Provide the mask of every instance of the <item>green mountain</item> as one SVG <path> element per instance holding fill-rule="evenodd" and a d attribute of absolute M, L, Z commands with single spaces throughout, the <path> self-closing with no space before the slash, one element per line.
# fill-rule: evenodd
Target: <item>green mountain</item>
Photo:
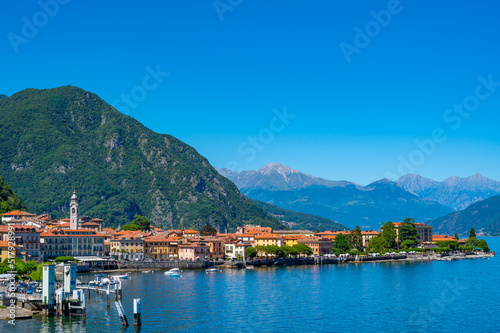
<path fill-rule="evenodd" d="M 12 210 L 25 210 L 26 208 L 22 202 L 22 201 L 18 194 L 14 193 L 9 185 L 5 182 L 0 175 L 0 214 L 8 212 Z"/>
<path fill-rule="evenodd" d="M 453 234 L 456 232 L 461 235 L 468 235 L 470 229 L 473 227 L 478 235 L 500 236 L 500 196 L 495 196 L 473 204 L 462 211 L 458 212 L 454 212 L 440 218 L 434 219 L 428 223 L 433 226 L 433 234 Z"/>
<path fill-rule="evenodd" d="M 292 230 L 307 229 L 314 231 L 317 229 L 324 230 L 347 230 L 348 228 L 341 224 L 319 216 L 292 211 L 267 203 L 255 199 L 251 199 L 251 201 L 281 221 L 286 226 Z"/>
<path fill-rule="evenodd" d="M 147 216 L 155 225 L 167 228 L 190 227 L 198 228 L 208 224 L 222 231 L 231 230 L 244 223 L 255 223 L 280 228 L 281 224 L 241 194 L 233 183 L 218 173 L 196 150 L 172 136 L 153 132 L 132 118 L 119 112 L 94 94 L 72 86 L 50 89 L 27 89 L 0 100 L 0 172 L 19 194 L 31 212 L 40 213 L 49 213 L 56 217 L 68 216 L 69 201 L 74 188 L 79 198 L 81 213 L 90 217 L 101 217 L 109 227 L 128 222 L 137 214 Z"/>
<path fill-rule="evenodd" d="M 241 192 L 250 198 L 265 202 L 290 210 L 320 216 L 342 224 L 349 228 L 353 228 L 358 225 L 363 229 L 378 229 L 382 223 L 389 221 L 401 221 L 408 217 L 412 217 L 418 222 L 430 220 L 452 212 L 452 209 L 430 200 L 419 197 L 403 189 L 395 183 L 385 179 L 363 186 L 347 181 L 332 181 L 319 178 L 303 173 L 280 164 L 268 164 L 258 170 L 252 171 L 233 172 L 227 169 L 217 170 L 234 182 L 239 188 Z"/>

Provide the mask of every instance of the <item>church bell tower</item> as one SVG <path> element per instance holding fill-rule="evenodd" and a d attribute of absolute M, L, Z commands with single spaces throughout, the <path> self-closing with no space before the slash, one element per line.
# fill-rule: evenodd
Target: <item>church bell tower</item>
<path fill-rule="evenodd" d="M 76 191 L 75 190 L 71 198 L 70 207 L 70 229 L 74 230 L 78 229 L 78 199 L 76 195 Z"/>

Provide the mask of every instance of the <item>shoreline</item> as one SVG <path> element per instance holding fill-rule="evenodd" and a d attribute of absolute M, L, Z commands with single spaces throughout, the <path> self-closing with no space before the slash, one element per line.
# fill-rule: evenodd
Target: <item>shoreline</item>
<path fill-rule="evenodd" d="M 348 258 L 344 260 L 332 259 L 314 260 L 316 259 L 302 260 L 293 260 L 289 263 L 281 263 L 282 260 L 273 259 L 247 262 L 248 266 L 253 266 L 257 269 L 259 268 L 280 267 L 284 266 L 288 267 L 297 266 L 315 266 L 343 264 L 357 264 L 372 263 L 395 262 L 420 262 L 443 261 L 447 261 L 471 259 L 483 259 L 493 258 L 497 255 L 493 252 L 490 254 L 482 254 L 455 256 L 422 256 L 398 258 L 390 257 L 376 257 Z M 172 267 L 143 267 L 135 266 L 135 267 L 85 272 L 78 273 L 78 275 L 95 274 L 101 274 L 127 272 L 158 271 L 167 271 Z M 217 266 L 222 269 L 244 269 L 242 262 L 232 263 L 224 262 Z M 179 267 L 183 270 L 202 270 L 208 268 L 209 261 L 197 263 L 201 267 Z"/>

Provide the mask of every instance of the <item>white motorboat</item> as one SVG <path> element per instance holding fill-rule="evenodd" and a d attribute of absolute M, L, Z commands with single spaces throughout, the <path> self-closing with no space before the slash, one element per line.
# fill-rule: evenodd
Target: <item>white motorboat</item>
<path fill-rule="evenodd" d="M 214 266 L 215 267 L 211 267 L 207 269 L 206 268 L 206 273 L 219 272 L 219 269 Z"/>
<path fill-rule="evenodd" d="M 128 274 L 120 275 L 114 275 L 110 277 L 112 279 L 110 280 L 116 281 L 118 280 L 129 279 L 129 274 L 131 273 L 126 273 Z"/>
<path fill-rule="evenodd" d="M 152 273 L 152 270 L 147 270 L 149 271 L 142 271 L 142 273 Z"/>
<path fill-rule="evenodd" d="M 246 264 L 245 269 L 250 270 L 254 270 L 254 266 L 248 265 L 247 266 Z"/>
<path fill-rule="evenodd" d="M 179 268 L 173 268 L 171 269 L 170 270 L 165 272 L 164 274 L 171 277 L 181 277 Z"/>

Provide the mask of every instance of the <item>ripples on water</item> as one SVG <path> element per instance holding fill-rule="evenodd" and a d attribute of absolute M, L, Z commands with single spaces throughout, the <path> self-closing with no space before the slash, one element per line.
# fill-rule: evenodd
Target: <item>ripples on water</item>
<path fill-rule="evenodd" d="M 123 331 L 113 302 L 107 311 L 105 297 L 91 292 L 90 304 L 87 312 L 87 321 L 84 325 L 80 318 L 41 318 L 25 321 L 18 321 L 15 328 L 4 322 L 0 323 L 0 332 L 133 332 L 133 297 L 142 298 L 143 325 L 139 332 L 189 331 L 194 332 L 218 331 L 227 332 L 302 332 L 306 331 L 325 332 L 446 332 L 476 330 L 483 332 L 499 332 L 500 326 L 497 321 L 500 316 L 500 283 L 497 277 L 500 272 L 500 257 L 490 259 L 463 260 L 447 262 L 417 262 L 379 263 L 263 268 L 252 271 L 238 270 L 225 270 L 220 273 L 207 274 L 203 271 L 184 271 L 181 278 L 169 278 L 159 271 L 153 274 L 133 273 L 131 280 L 124 280 L 124 297 L 123 304 L 131 327 Z M 490 248 L 500 249 L 500 238 L 488 238 Z M 91 275 L 80 277 L 90 279 Z"/>

